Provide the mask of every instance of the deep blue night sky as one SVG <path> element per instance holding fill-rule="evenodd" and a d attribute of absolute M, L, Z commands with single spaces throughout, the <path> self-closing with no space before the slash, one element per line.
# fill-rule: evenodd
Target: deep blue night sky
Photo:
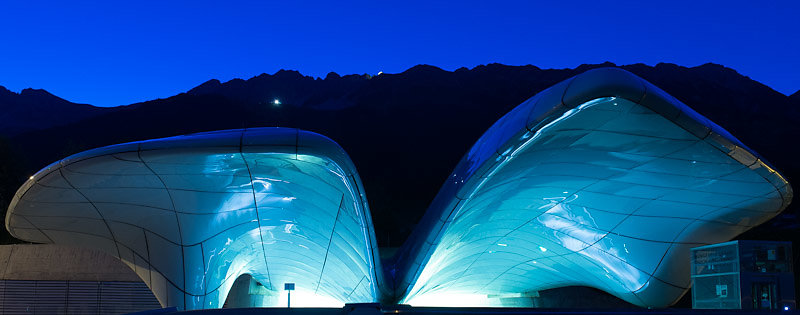
<path fill-rule="evenodd" d="M 544 68 L 571 68 L 582 64 L 609 61 L 619 64 L 669 62 L 690 67 L 710 62 L 726 65 L 787 95 L 800 89 L 800 1 L 622 1 L 611 4 L 598 1 L 395 1 L 147 1 L 5 1 L 0 4 L 0 84 L 14 91 L 29 87 L 45 89 L 70 101 L 105 106 L 122 105 L 181 93 L 213 77 L 224 81 L 292 68 L 307 75 L 324 77 L 330 70 L 340 74 L 388 72 L 397 73 L 417 64 L 431 64 L 447 70 L 495 62 L 513 65 L 531 64 Z"/>

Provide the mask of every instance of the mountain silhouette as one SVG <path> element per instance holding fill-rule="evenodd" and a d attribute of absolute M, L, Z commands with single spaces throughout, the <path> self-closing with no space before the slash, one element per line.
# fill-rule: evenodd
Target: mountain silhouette
<path fill-rule="evenodd" d="M 798 90 L 798 91 L 789 96 L 789 99 L 796 103 L 800 103 L 800 90 Z"/>
<path fill-rule="evenodd" d="M 85 104 L 76 104 L 55 96 L 44 90 L 38 89 L 25 89 L 18 93 L 10 91 L 4 87 L 0 86 L 0 135 L 13 135 L 32 130 L 49 128 L 69 124 L 107 112 L 113 111 L 116 109 L 97 107 Z"/>
<path fill-rule="evenodd" d="M 352 158 L 363 180 L 380 246 L 400 246 L 458 161 L 487 129 L 503 115 L 528 98 L 554 84 L 590 69 L 617 65 L 605 63 L 580 66 L 574 69 L 543 69 L 533 66 L 512 66 L 493 64 L 447 71 L 428 65 L 418 65 L 398 74 L 350 75 L 328 74 L 324 79 L 305 76 L 296 71 L 281 70 L 274 74 L 262 74 L 246 80 L 236 79 L 225 82 L 210 80 L 186 92 L 167 98 L 113 108 L 101 108 L 71 103 L 40 90 L 17 94 L 0 88 L 0 106 L 14 110 L 2 113 L 0 134 L 8 139 L 5 145 L 0 140 L 0 159 L 17 163 L 19 174 L 1 175 L 0 203 L 6 202 L 25 178 L 47 164 L 73 153 L 111 144 L 220 129 L 273 126 L 294 127 L 320 133 L 338 142 Z M 729 68 L 712 63 L 690 68 L 663 63 L 653 66 L 638 64 L 619 66 L 658 86 L 729 131 L 776 166 L 792 182 L 800 182 L 800 166 L 793 161 L 800 151 L 795 144 L 800 142 L 800 95 L 786 96 Z M 794 204 L 780 216 L 746 234 L 745 238 L 794 239 L 798 226 Z M 42 111 L 57 113 L 54 117 L 38 117 Z"/>

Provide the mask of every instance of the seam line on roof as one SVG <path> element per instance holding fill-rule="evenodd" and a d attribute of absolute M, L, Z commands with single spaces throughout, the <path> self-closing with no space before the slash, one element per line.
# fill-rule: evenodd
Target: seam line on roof
<path fill-rule="evenodd" d="M 208 286 L 206 285 L 207 281 L 207 277 L 208 269 L 206 266 L 205 253 L 203 245 L 203 242 L 200 242 L 199 247 L 200 245 L 200 249 L 201 257 L 203 265 L 202 290 L 203 292 L 201 304 L 203 306 L 205 306 L 206 302 L 206 298 L 208 294 L 207 290 Z"/>
<path fill-rule="evenodd" d="M 646 99 L 649 93 L 649 90 L 647 84 L 643 78 L 634 75 L 634 77 L 639 84 L 641 85 L 642 89 L 642 93 L 640 99 L 633 103 L 636 103 L 646 107 L 648 106 L 642 105 L 642 101 Z M 665 116 L 658 112 L 648 107 L 650 109 L 655 112 L 659 115 L 666 118 Z"/>
<path fill-rule="evenodd" d="M 569 80 L 562 92 L 560 93 L 559 98 L 559 104 L 557 105 L 564 105 L 564 107 L 571 109 L 575 107 L 570 107 L 566 104 L 564 102 L 564 98 L 567 92 L 572 84 L 575 80 L 578 75 L 577 75 L 567 79 Z M 527 122 L 526 125 L 527 127 Z"/>
<path fill-rule="evenodd" d="M 621 234 L 613 231 L 631 217 L 635 217 L 635 214 L 641 209 L 652 202 L 661 199 L 661 197 L 648 200 L 634 210 L 612 228 L 609 232 L 618 235 L 630 238 L 646 241 L 646 240 Z M 669 252 L 675 242 L 671 242 L 662 255 L 659 261 L 653 269 L 652 272 L 642 270 L 636 266 L 629 264 L 628 265 L 649 275 L 651 279 L 654 278 L 662 282 L 668 283 L 655 276 L 658 267 Z M 673 237 L 673 241 L 675 241 L 683 232 L 686 228 L 697 221 L 697 219 L 687 219 L 692 221 L 683 226 L 682 230 Z M 655 158 L 657 159 L 663 159 L 675 153 L 685 149 L 686 148 L 679 148 Z M 635 292 L 640 290 L 647 285 L 647 281 L 639 288 L 630 292 L 638 298 Z M 604 252 L 625 262 L 625 260 L 602 249 L 597 249 Z M 638 165 L 632 168 L 633 169 L 638 168 L 650 162 L 646 161 L 647 162 L 642 162 Z M 695 143 L 704 140 L 700 139 L 693 140 Z M 715 211 L 726 207 L 716 207 Z M 638 103 L 637 102 L 638 106 L 644 106 Z M 606 234 L 601 239 L 605 238 Z"/>
<path fill-rule="evenodd" d="M 368 203 L 364 198 L 366 198 L 359 184 L 355 168 L 354 167 L 348 175 L 346 170 L 342 168 L 345 180 L 350 180 L 354 189 L 354 212 L 360 220 L 359 225 L 364 224 L 361 228 L 362 232 L 366 240 L 365 249 L 368 253 L 367 258 L 370 271 L 371 270 L 374 281 L 370 281 L 371 287 L 374 295 L 378 298 L 382 298 L 386 292 L 386 280 L 384 268 L 378 269 L 377 265 L 380 261 L 380 256 L 378 251 L 377 240 L 374 236 L 375 234 Z M 341 167 L 338 163 L 334 162 L 333 163 Z"/>
<path fill-rule="evenodd" d="M 329 239 L 329 243 L 328 244 L 320 273 L 319 279 L 317 283 L 317 286 L 315 290 L 315 295 L 318 292 L 325 269 L 328 257 L 332 243 L 333 237 L 336 232 L 336 228 L 338 221 L 344 202 L 344 194 L 342 194 L 339 205 L 337 209 L 337 213 L 333 223 L 333 225 Z"/>
<path fill-rule="evenodd" d="M 131 251 L 135 255 L 139 257 L 148 264 L 148 274 L 150 274 L 150 279 L 148 283 L 152 283 L 152 272 L 156 272 L 162 275 L 163 278 L 171 285 L 175 288 L 184 293 L 190 295 L 196 296 L 198 295 L 191 294 L 180 288 L 169 278 L 167 277 L 154 266 L 151 263 L 149 258 L 145 258 L 139 253 L 135 250 L 125 245 L 126 244 L 116 243 L 119 246 L 121 246 Z M 65 232 L 83 235 L 93 236 L 105 239 L 110 241 L 114 241 L 106 237 L 94 234 L 77 231 L 73 231 L 54 229 L 49 229 L 49 230 Z M 144 229 L 142 229 L 143 234 L 146 240 L 147 238 L 147 232 L 150 232 L 151 234 L 163 239 L 164 238 Z M 150 255 L 149 250 L 149 242 L 145 241 L 146 246 L 148 251 L 148 256 Z"/>
<path fill-rule="evenodd" d="M 580 251 L 582 251 L 587 248 L 592 247 L 603 239 L 609 234 L 615 234 L 620 235 L 622 234 L 614 233 L 613 231 L 635 213 L 639 209 L 643 207 L 649 203 L 644 203 L 638 207 L 633 211 L 629 214 L 628 214 L 621 220 L 602 237 L 597 240 L 585 248 Z M 467 268 L 466 268 L 455 278 L 457 282 L 458 281 L 474 263 L 478 261 L 483 255 L 492 245 L 490 245 L 480 253 Z M 539 214 L 502 236 L 498 237 L 498 242 L 509 235 L 513 232 L 518 230 L 522 227 L 528 224 L 537 218 L 541 216 L 544 212 Z M 507 269 L 492 280 L 483 286 L 482 289 L 501 277 L 505 273 L 521 264 L 516 265 Z M 673 151 L 668 152 L 660 156 L 656 156 L 655 159 L 666 157 L 685 148 L 681 147 Z M 635 266 L 628 264 L 636 269 L 641 271 L 650 276 L 651 277 L 655 277 L 649 272 L 643 271 Z M 660 262 L 668 252 L 669 248 L 671 248 L 671 244 L 664 253 L 659 261 Z M 639 163 L 634 168 L 644 165 L 650 161 L 647 161 Z M 585 186 L 577 191 L 574 193 L 576 193 L 594 184 L 595 183 Z M 493 175 L 497 173 L 497 171 L 493 171 L 487 170 L 487 172 L 492 172 L 489 174 Z M 491 169 L 493 170 L 502 165 L 497 164 Z M 693 221 L 684 226 L 684 229 L 695 221 L 694 219 Z M 617 258 L 623 261 L 625 260 L 608 253 L 606 253 Z M 658 263 L 652 272 L 654 273 L 658 268 Z M 700 139 L 696 140 L 692 140 L 693 142 L 704 141 Z M 614 280 L 620 282 L 616 276 Z M 598 264 L 593 261 L 589 261 L 596 265 Z M 559 202 L 559 203 L 553 206 L 554 207 L 563 202 Z M 658 199 L 650 199 L 653 201 Z M 597 183 L 600 179 L 594 182 Z M 438 245 L 437 243 L 432 245 Z M 631 292 L 636 291 L 635 289 Z M 598 248 L 598 250 L 603 250 Z M 641 287 L 637 289 L 638 291 Z M 680 235 L 681 233 L 676 234 Z M 626 237 L 628 236 L 622 235 Z M 642 106 L 641 104 L 638 105 Z"/>
<path fill-rule="evenodd" d="M 126 225 L 129 225 L 138 229 L 141 229 L 146 231 L 153 235 L 157 236 L 169 243 L 180 246 L 180 244 L 152 230 L 127 222 L 115 220 L 108 220 L 108 222 Z M 185 243 L 183 246 L 187 247 L 196 246 L 232 229 L 251 222 L 251 220 L 237 223 L 208 237 L 197 243 Z M 63 216 L 43 216 L 31 215 L 13 214 L 17 216 L 37 217 L 54 218 L 68 218 L 91 219 L 99 220 L 101 219 L 83 217 Z M 229 211 L 232 212 L 246 210 L 253 210 L 256 208 L 249 208 L 245 209 Z M 69 232 L 74 232 L 74 231 L 51 229 L 46 230 L 55 230 Z M 168 211 L 170 210 L 159 208 L 154 208 L 163 211 Z M 213 213 L 203 213 L 200 215 L 207 215 Z M 195 214 L 193 213 L 186 213 L 178 212 L 182 214 Z M 118 203 L 106 203 L 114 205 Z"/>
<path fill-rule="evenodd" d="M 354 287 L 345 297 L 349 299 L 356 290 L 361 284 L 363 281 L 367 276 L 368 275 L 364 275 Z"/>
<path fill-rule="evenodd" d="M 250 181 L 251 190 L 253 198 L 253 204 L 255 208 L 257 224 L 261 246 L 262 255 L 263 257 L 270 290 L 274 290 L 276 289 L 273 284 L 273 280 L 270 272 L 266 252 L 261 224 L 260 216 L 257 197 L 256 198 L 255 186 L 253 182 L 253 176 L 249 164 L 244 156 L 243 149 L 243 140 L 246 129 L 243 129 L 240 135 L 239 148 L 239 155 L 243 162 L 247 170 Z"/>
<path fill-rule="evenodd" d="M 150 261 L 151 254 L 150 253 L 149 242 L 147 236 L 147 231 L 143 228 L 141 228 L 143 235 L 145 243 L 145 247 L 147 252 L 147 258 L 142 257 L 143 259 L 147 264 L 148 282 L 147 281 L 148 288 L 152 283 L 152 275 L 153 269 L 155 269 L 152 265 Z M 128 248 L 133 252 L 134 255 L 139 255 L 140 257 L 142 256 L 137 253 L 137 251 L 132 248 Z M 136 225 L 130 224 L 134 226 Z"/>
<path fill-rule="evenodd" d="M 52 243 L 55 244 L 54 240 L 48 235 L 40 228 L 32 222 L 24 215 L 16 214 L 12 214 L 22 218 L 26 221 L 44 236 Z"/>
<path fill-rule="evenodd" d="M 137 163 L 141 161 L 135 160 L 130 160 L 122 158 L 116 155 L 120 154 L 118 153 L 110 153 L 112 154 L 108 154 L 108 155 L 117 160 L 125 162 L 132 162 Z M 122 153 L 127 153 L 125 152 L 119 152 Z"/>
<path fill-rule="evenodd" d="M 103 220 L 104 224 L 108 230 L 109 234 L 112 236 L 112 240 L 114 243 L 117 250 L 117 257 L 122 257 L 119 249 L 119 245 L 113 232 L 105 218 L 102 213 L 94 203 L 81 191 L 72 184 L 69 179 L 64 176 L 63 167 L 58 168 L 59 174 L 63 179 L 66 183 L 86 200 L 90 203 L 97 213 L 99 217 Z"/>
<path fill-rule="evenodd" d="M 137 149 L 137 156 L 145 167 L 156 177 L 163 186 L 169 198 L 172 207 L 171 211 L 174 215 L 176 222 L 176 226 L 178 231 L 179 245 L 181 253 L 181 271 L 183 274 L 183 283 L 182 292 L 186 287 L 186 273 L 185 268 L 186 264 L 185 253 L 183 249 L 184 244 L 183 240 L 183 236 L 180 219 L 177 210 L 174 199 L 170 190 L 166 183 L 160 175 L 153 170 L 141 156 L 141 151 Z M 183 303 L 185 308 L 187 297 L 184 290 L 184 296 Z M 167 276 L 161 275 L 165 278 Z M 141 145 L 138 146 L 141 148 Z"/>

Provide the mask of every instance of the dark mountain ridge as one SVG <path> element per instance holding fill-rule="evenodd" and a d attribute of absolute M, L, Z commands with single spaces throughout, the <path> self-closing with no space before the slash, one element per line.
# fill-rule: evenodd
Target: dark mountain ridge
<path fill-rule="evenodd" d="M 796 91 L 796 92 L 789 96 L 789 99 L 795 102 L 799 102 L 800 104 L 800 90 Z"/>
<path fill-rule="evenodd" d="M 0 85 L 0 135 L 16 135 L 30 130 L 43 129 L 69 124 L 107 112 L 112 112 L 116 109 L 97 107 L 86 104 L 79 104 L 70 102 L 51 94 L 45 90 L 37 89 L 24 89 L 19 93 L 13 92 Z"/>
<path fill-rule="evenodd" d="M 219 129 L 270 126 L 294 127 L 321 133 L 338 142 L 351 156 L 363 180 L 381 246 L 399 246 L 422 215 L 445 179 L 459 160 L 483 132 L 509 110 L 540 91 L 560 81 L 593 68 L 617 65 L 605 64 L 582 65 L 574 69 L 543 69 L 533 66 L 511 66 L 492 64 L 447 71 L 428 65 L 419 65 L 397 74 L 382 74 L 377 76 L 328 74 L 324 79 L 305 76 L 296 71 L 280 71 L 272 75 L 264 74 L 246 80 L 236 79 L 226 82 L 210 80 L 184 93 L 166 98 L 105 110 L 59 125 L 40 124 L 38 129 L 22 126 L 9 132 L 11 152 L 26 159 L 15 159 L 23 173 L 1 183 L 12 188 L 0 191 L 0 199 L 7 199 L 26 177 L 49 163 L 73 153 L 104 145 Z M 652 66 L 640 64 L 620 66 L 655 84 L 729 131 L 772 163 L 791 180 L 800 179 L 800 167 L 793 162 L 800 136 L 800 99 L 795 95 L 788 97 L 723 66 L 708 64 L 690 68 L 663 63 Z M 793 205 L 785 214 L 748 234 L 749 238 L 786 239 L 789 232 L 798 226 Z M 76 104 L 68 103 L 59 105 L 69 112 Z"/>

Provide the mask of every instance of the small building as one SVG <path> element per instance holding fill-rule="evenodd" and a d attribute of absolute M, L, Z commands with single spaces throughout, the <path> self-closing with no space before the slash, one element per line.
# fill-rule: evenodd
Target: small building
<path fill-rule="evenodd" d="M 0 245 L 0 314 L 18 314 L 22 313 L 37 314 L 120 314 L 160 308 L 158 301 L 144 282 L 127 266 L 119 260 L 99 250 L 75 247 L 68 247 L 51 244 L 17 244 L 13 245 Z"/>
<path fill-rule="evenodd" d="M 744 241 L 740 240 L 698 247 L 691 250 L 692 278 L 692 293 L 693 309 L 737 309 L 772 310 L 792 310 L 796 307 L 792 257 L 791 242 L 763 241 Z"/>

